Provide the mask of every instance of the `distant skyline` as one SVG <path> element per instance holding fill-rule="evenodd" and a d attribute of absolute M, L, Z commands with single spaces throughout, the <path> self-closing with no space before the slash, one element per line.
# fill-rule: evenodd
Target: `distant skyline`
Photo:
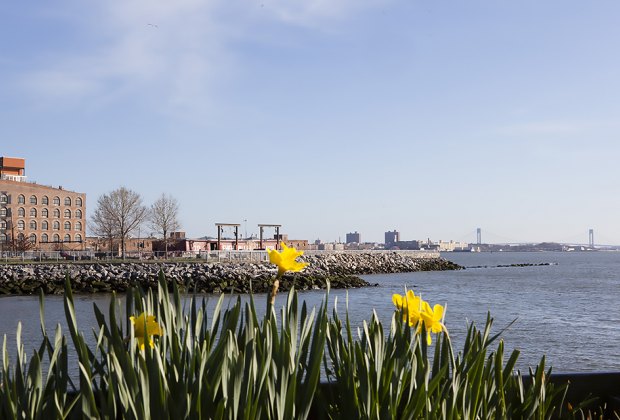
<path fill-rule="evenodd" d="M 620 56 L 620 2 L 546 1 L 497 2 L 493 1 L 443 2 L 407 0 L 311 0 L 209 1 L 113 0 L 95 3 L 62 0 L 52 3 L 4 2 L 0 8 L 0 155 L 25 157 L 29 180 L 87 193 L 89 211 L 99 196 L 123 185 L 141 194 L 147 206 L 165 191 L 179 200 L 182 229 L 191 237 L 216 236 L 215 222 L 241 223 L 241 232 L 258 233 L 258 223 L 278 223 L 289 237 L 325 241 L 345 240 L 346 233 L 360 231 L 363 241 L 382 242 L 385 231 L 397 229 L 403 239 L 475 241 L 477 227 L 497 242 L 588 242 L 588 229 L 595 229 L 595 243 L 620 244 Z"/>

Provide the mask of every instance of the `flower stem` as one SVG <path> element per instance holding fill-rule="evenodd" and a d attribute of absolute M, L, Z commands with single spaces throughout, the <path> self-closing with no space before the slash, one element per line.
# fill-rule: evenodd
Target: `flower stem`
<path fill-rule="evenodd" d="M 270 303 L 272 307 L 274 306 L 275 302 L 275 297 L 276 297 L 279 286 L 279 275 L 274 281 L 272 287 L 270 298 Z"/>

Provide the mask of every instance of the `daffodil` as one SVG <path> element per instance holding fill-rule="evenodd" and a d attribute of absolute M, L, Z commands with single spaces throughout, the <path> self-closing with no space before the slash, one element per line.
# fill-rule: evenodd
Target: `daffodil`
<path fill-rule="evenodd" d="M 403 320 L 408 322 L 409 326 L 413 327 L 417 325 L 421 328 L 421 325 L 418 325 L 420 320 L 420 312 L 422 308 L 422 300 L 419 296 L 415 296 L 414 291 L 408 290 L 405 296 L 398 294 L 393 294 L 392 301 L 398 310 L 402 311 L 403 316 Z"/>
<path fill-rule="evenodd" d="M 432 309 L 428 302 L 422 301 L 422 310 L 420 313 L 421 318 L 424 323 L 425 328 L 427 332 L 427 343 L 430 345 L 432 342 L 431 333 L 439 333 L 446 329 L 442 322 L 443 317 L 444 313 L 444 307 L 436 303 Z"/>
<path fill-rule="evenodd" d="M 392 300 L 397 309 L 402 312 L 403 321 L 408 322 L 409 326 L 416 327 L 416 332 L 420 332 L 423 324 L 427 332 L 427 342 L 429 346 L 432 342 L 431 333 L 439 333 L 446 330 L 442 322 L 444 315 L 444 306 L 437 304 L 432 308 L 429 303 L 421 299 L 421 297 L 415 295 L 413 291 L 409 290 L 405 296 L 398 294 L 393 294 Z"/>
<path fill-rule="evenodd" d="M 148 315 L 144 312 L 137 317 L 131 316 L 130 320 L 134 328 L 134 335 L 137 339 L 141 350 L 144 350 L 146 339 L 152 349 L 154 347 L 153 336 L 155 335 L 160 336 L 163 332 L 160 325 L 156 321 L 154 315 Z"/>
<path fill-rule="evenodd" d="M 269 249 L 267 250 L 270 262 L 278 266 L 278 277 L 281 277 L 286 271 L 299 272 L 309 264 L 296 261 L 296 258 L 304 254 L 302 251 L 298 251 L 293 247 L 289 247 L 283 242 L 281 242 L 282 251 L 273 250 Z"/>

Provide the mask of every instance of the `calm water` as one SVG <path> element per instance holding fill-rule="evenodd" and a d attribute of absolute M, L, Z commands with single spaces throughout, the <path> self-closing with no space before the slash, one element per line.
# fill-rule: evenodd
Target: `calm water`
<path fill-rule="evenodd" d="M 521 352 L 519 367 L 523 369 L 536 364 L 544 353 L 556 372 L 597 371 L 620 371 L 620 253 L 454 253 L 444 254 L 446 258 L 467 267 L 488 266 L 484 268 L 471 268 L 461 271 L 416 273 L 364 276 L 369 282 L 378 283 L 380 287 L 348 290 L 349 312 L 354 323 L 359 325 L 370 317 L 373 307 L 384 325 L 388 325 L 394 310 L 391 300 L 392 293 L 403 293 L 405 287 L 412 289 L 431 303 L 447 304 L 446 323 L 457 348 L 461 347 L 468 320 L 483 326 L 488 310 L 495 319 L 494 330 L 498 331 L 517 317 L 517 321 L 503 335 L 507 349 L 518 348 Z M 6 334 L 10 348 L 14 351 L 15 333 L 18 321 L 23 325 L 23 340 L 29 353 L 40 341 L 38 297 L 1 297 L 0 302 L 0 334 Z M 92 307 L 94 302 L 106 313 L 111 295 L 77 295 L 75 299 L 79 326 L 89 335 L 95 323 Z M 45 302 L 45 316 L 49 332 L 58 323 L 64 326 L 64 312 L 61 297 L 49 296 Z M 299 296 L 311 305 L 317 305 L 324 297 L 324 291 L 301 292 Z M 337 298 L 339 311 L 343 316 L 347 291 L 336 290 L 330 293 L 330 304 Z M 516 263 L 554 263 L 548 266 L 498 268 L 497 265 Z M 261 294 L 255 298 L 262 309 L 266 297 Z M 277 306 L 282 307 L 286 294 L 279 294 Z"/>

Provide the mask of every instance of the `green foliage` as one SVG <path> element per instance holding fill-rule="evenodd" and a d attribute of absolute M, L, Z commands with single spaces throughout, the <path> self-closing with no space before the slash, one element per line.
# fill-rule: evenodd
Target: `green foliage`
<path fill-rule="evenodd" d="M 93 332 L 94 345 L 89 346 L 77 323 L 71 290 L 67 279 L 64 303 L 70 342 L 58 325 L 53 338 L 47 335 L 43 316 L 44 298 L 40 297 L 42 342 L 29 359 L 21 341 L 21 324 L 17 332 L 17 359 L 12 364 L 4 337 L 0 375 L 0 419 L 94 418 L 159 419 L 282 419 L 331 418 L 372 419 L 431 418 L 546 418 L 570 415 L 559 410 L 565 390 L 547 382 L 551 370 L 545 370 L 544 357 L 531 376 L 531 384 L 525 384 L 514 368 L 518 355 L 515 350 L 505 361 L 502 341 L 490 336 L 492 321 L 490 316 L 483 331 L 470 324 L 462 353 L 454 354 L 448 333 L 438 334 L 433 347 L 426 344 L 424 329 L 419 335 L 402 321 L 401 313 L 393 315 L 389 330 L 385 330 L 375 314 L 354 334 L 348 315 L 342 322 L 335 308 L 330 319 L 327 312 L 327 296 L 320 308 L 309 310 L 304 302 L 300 307 L 296 292 L 291 292 L 278 317 L 268 302 L 266 314 L 259 318 L 253 299 L 243 304 L 239 298 L 224 309 L 222 296 L 211 314 L 207 314 L 207 301 L 192 298 L 183 302 L 176 286 L 170 291 L 162 275 L 156 292 L 133 290 L 127 294 L 124 312 L 113 297 L 105 313 L 95 305 L 94 311 L 98 327 Z M 155 315 L 164 333 L 155 339 L 155 346 L 139 350 L 129 317 L 144 312 Z M 77 356 L 79 373 L 67 361 Z M 491 350 L 490 345 L 497 341 L 497 350 Z M 329 383 L 320 384 L 321 374 Z"/>

